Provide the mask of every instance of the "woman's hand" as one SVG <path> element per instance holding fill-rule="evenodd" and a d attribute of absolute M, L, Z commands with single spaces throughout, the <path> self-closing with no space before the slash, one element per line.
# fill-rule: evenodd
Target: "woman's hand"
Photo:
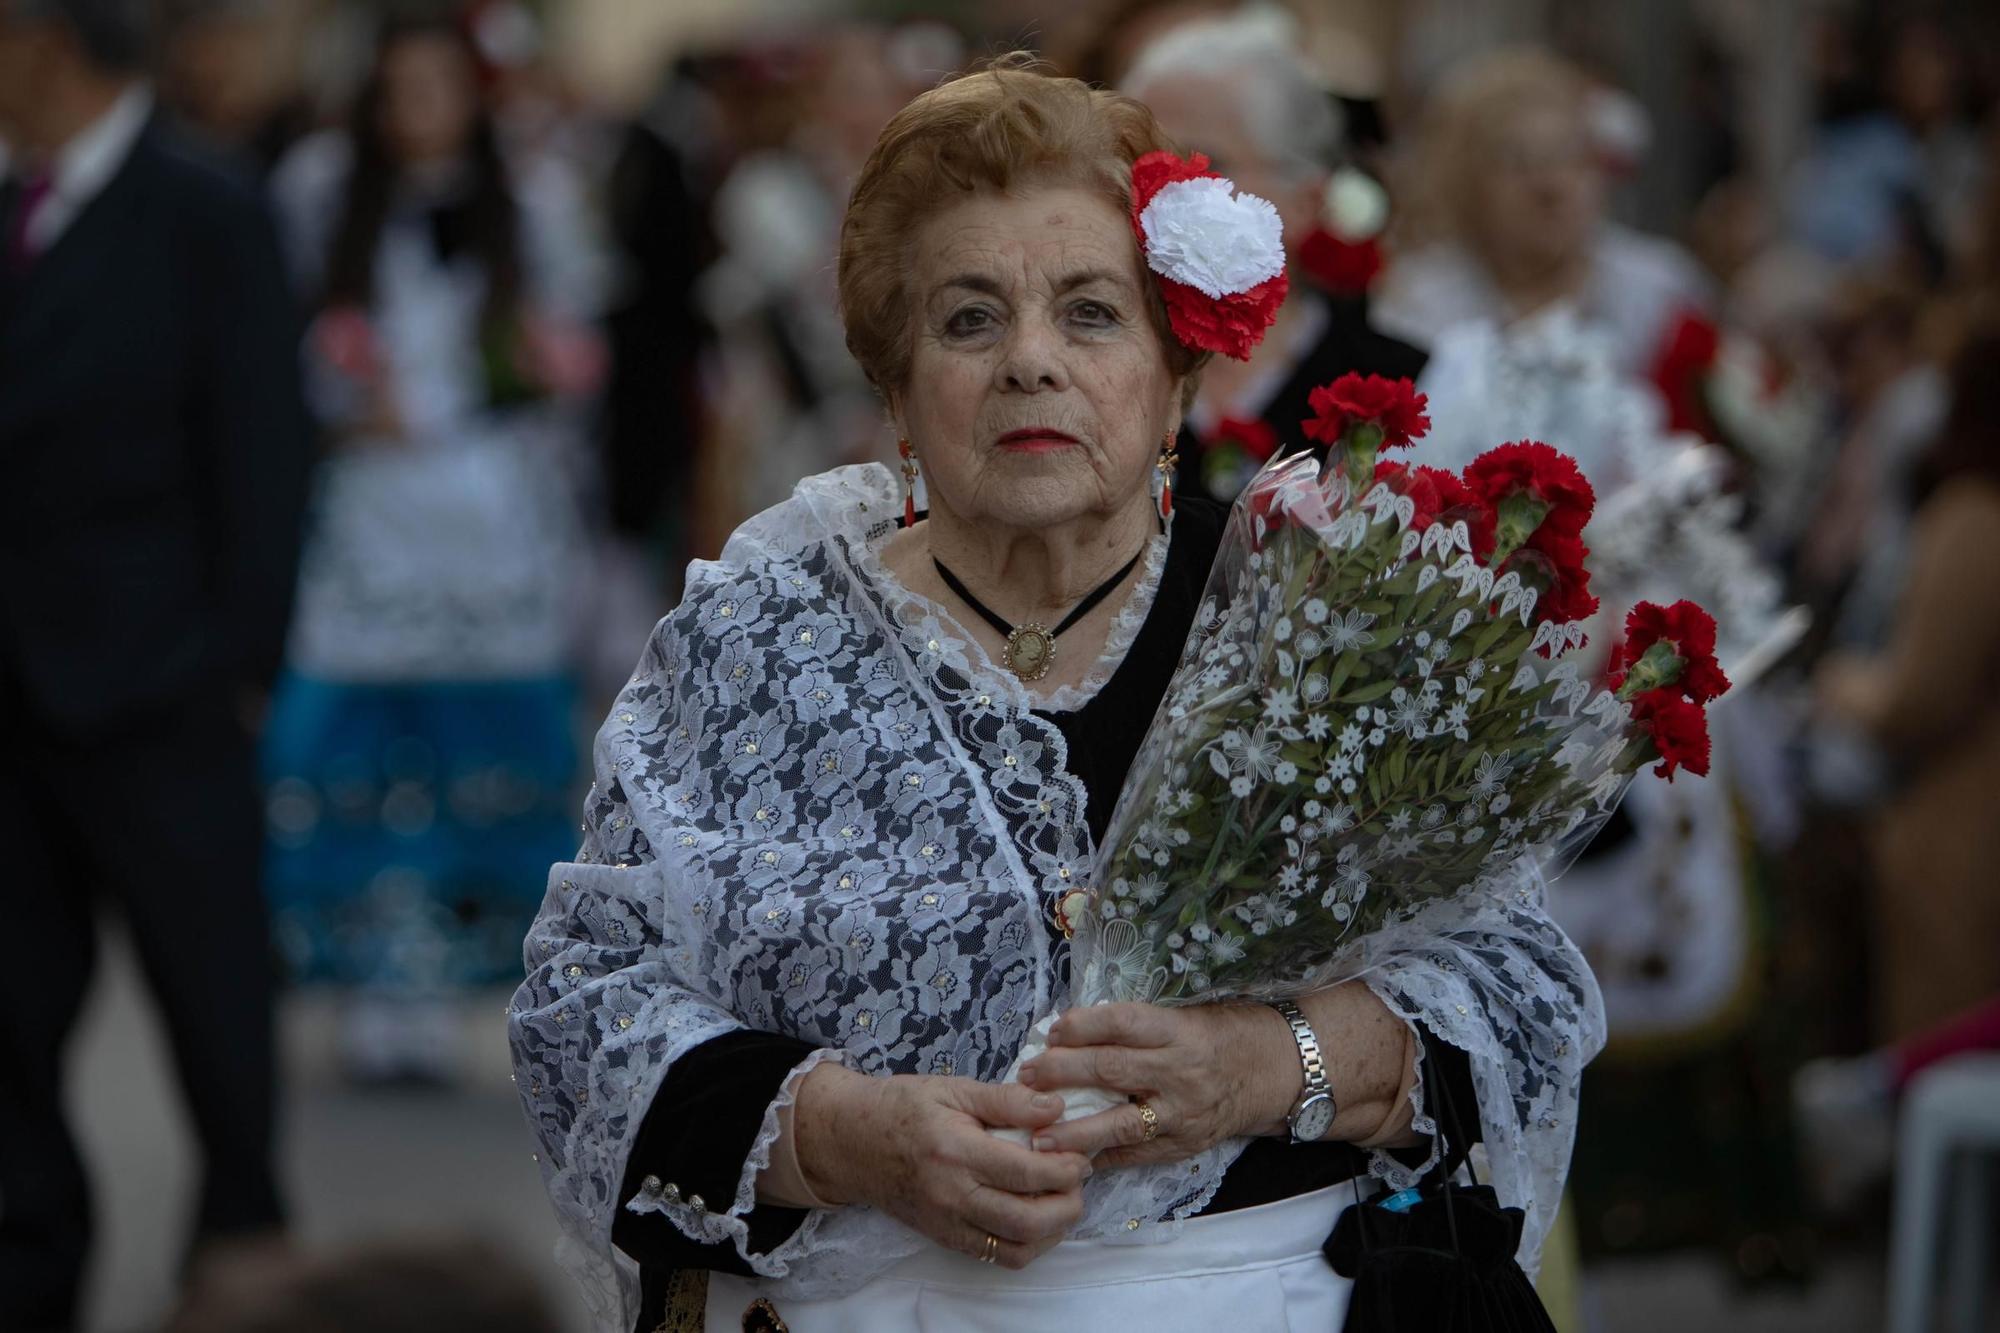
<path fill-rule="evenodd" d="M 1050 1033 L 1050 1048 L 1020 1069 L 1021 1083 L 1035 1088 L 1098 1087 L 1143 1099 L 1157 1117 L 1158 1133 L 1147 1142 L 1145 1119 L 1135 1105 L 1125 1105 L 1047 1128 L 1034 1137 L 1037 1149 L 1086 1155 L 1105 1165 L 1181 1160 L 1238 1135 L 1278 1133 L 1303 1081 L 1295 1045 L 1282 1018 L 1265 1005 L 1217 1004 L 1169 1008 L 1137 1003 L 1114 1003 L 1064 1013 Z"/>
<path fill-rule="evenodd" d="M 1038 1152 L 991 1136 L 988 1127 L 1016 1127 L 1035 1132 L 1061 1115 L 1062 1099 L 1014 1084 L 992 1085 L 965 1078 L 909 1075 L 871 1076 L 826 1063 L 803 1079 L 793 1111 L 793 1131 L 800 1168 L 813 1191 L 828 1201 L 865 1203 L 883 1210 L 944 1247 L 981 1258 L 989 1235 L 998 1239 L 994 1262 L 1017 1270 L 1060 1241 L 1082 1215 L 1081 1186 L 1093 1169 L 1085 1155 L 1066 1152 Z"/>
<path fill-rule="evenodd" d="M 1071 1010 L 1053 1025 L 1049 1049 L 1022 1067 L 1021 1081 L 1035 1088 L 1100 1087 L 1145 1101 L 1156 1117 L 1159 1132 L 1147 1142 L 1145 1118 L 1134 1104 L 1048 1127 L 1034 1137 L 1037 1148 L 1087 1155 L 1103 1166 L 1181 1160 L 1232 1136 L 1289 1134 L 1286 1120 L 1303 1089 L 1304 1077 L 1298 1047 L 1284 1018 L 1263 1003 L 1222 1003 L 1177 1007 L 1121 1003 Z M 1326 1138 L 1375 1146 L 1401 1146 L 1417 1140 L 1408 1131 L 1415 1048 L 1410 1029 L 1363 982 L 1353 981 L 1297 997 L 1321 1044 L 1327 1077 L 1339 1107 Z"/>

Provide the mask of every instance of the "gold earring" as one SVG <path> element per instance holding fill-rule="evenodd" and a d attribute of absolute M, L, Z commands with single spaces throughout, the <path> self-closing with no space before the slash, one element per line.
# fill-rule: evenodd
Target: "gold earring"
<path fill-rule="evenodd" d="M 1172 486 L 1179 459 L 1176 449 L 1176 434 L 1170 430 L 1163 435 L 1161 454 L 1155 466 L 1162 479 L 1160 512 L 1163 519 L 1170 519 L 1173 511 Z"/>
<path fill-rule="evenodd" d="M 907 437 L 898 439 L 898 444 L 905 495 L 905 505 L 903 525 L 906 529 L 914 526 L 916 519 L 914 496 L 915 485 L 918 475 L 918 467 L 913 448 Z"/>

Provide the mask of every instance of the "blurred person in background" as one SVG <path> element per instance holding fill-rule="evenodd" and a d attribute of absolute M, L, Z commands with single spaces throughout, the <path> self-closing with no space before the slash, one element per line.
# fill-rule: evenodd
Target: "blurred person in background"
<path fill-rule="evenodd" d="M 1859 726 L 1885 749 L 1896 770 L 1894 791 L 1873 819 L 1874 909 L 1869 931 L 1877 976 L 1877 1039 L 1886 1043 L 1906 1038 L 2000 991 L 2000 894 L 1993 869 L 2000 861 L 2000 652 L 2000 489 L 2000 338 L 1990 328 L 1969 340 L 1952 365 L 1949 414 L 1919 473 L 1925 496 L 1914 519 L 1907 574 L 1894 609 L 1894 630 L 1880 652 L 1834 654 L 1819 667 L 1816 692 L 1825 715 Z"/>
<path fill-rule="evenodd" d="M 1831 260 L 1897 266 L 1903 280 L 1936 281 L 1947 258 L 1975 245 L 1983 162 L 1977 128 L 1967 117 L 1965 38 L 1934 17 L 1891 18 L 1886 34 L 1870 34 L 1858 20 L 1834 17 L 1822 20 L 1819 55 L 1824 75 L 1822 122 L 1809 153 L 1790 170 L 1784 204 L 1788 232 L 1811 250 Z"/>
<path fill-rule="evenodd" d="M 1476 57 L 1449 71 L 1430 99 L 1419 127 L 1397 260 L 1383 279 L 1375 314 L 1382 329 L 1432 348 L 1453 327 L 1482 319 L 1504 327 L 1562 312 L 1604 331 L 1619 369 L 1638 373 L 1651 363 L 1680 314 L 1709 304 L 1708 285 L 1693 260 L 1677 244 L 1611 222 L 1605 215 L 1606 157 L 1592 130 L 1593 88 L 1579 69 L 1543 50 L 1522 47 Z"/>
<path fill-rule="evenodd" d="M 1922 325 L 1928 308 L 1925 292 L 1906 283 L 1858 275 L 1839 287 L 1823 331 L 1841 415 L 1841 430 L 1822 468 L 1819 495 L 1799 544 L 1796 576 L 1800 590 L 1823 614 L 1832 643 L 1871 651 L 1884 645 L 1905 578 L 1917 469 L 1944 424 L 1952 397 L 1945 372 L 1925 347 Z"/>
<path fill-rule="evenodd" d="M 219 148 L 237 154 L 260 175 L 268 171 L 291 145 L 313 127 L 310 109 L 296 85 L 277 0 L 172 0 L 161 7 L 162 36 L 158 86 L 161 103 L 187 128 Z"/>
<path fill-rule="evenodd" d="M 1245 362 L 1219 358 L 1205 373 L 1180 437 L 1176 492 L 1230 502 L 1271 455 L 1304 444 L 1300 424 L 1312 416 L 1311 390 L 1350 372 L 1416 379 L 1426 360 L 1416 347 L 1376 331 L 1369 322 L 1366 289 L 1335 291 L 1314 283 L 1299 257 L 1313 253 L 1308 239 L 1325 232 L 1334 164 L 1342 157 L 1342 116 L 1338 104 L 1296 53 L 1301 39 L 1292 17 L 1273 7 L 1262 7 L 1182 23 L 1139 51 L 1123 90 L 1150 105 L 1165 131 L 1187 150 L 1206 153 L 1213 169 L 1236 180 L 1241 188 L 1274 204 L 1281 221 L 1293 284 L 1271 332 Z"/>
<path fill-rule="evenodd" d="M 715 329 L 710 450 L 730 460 L 723 485 L 701 496 L 711 530 L 724 515 L 743 517 L 785 500 L 798 480 L 836 465 L 879 458 L 886 440 L 880 405 L 845 348 L 828 257 L 836 251 L 840 213 L 853 180 L 882 126 L 907 99 L 943 71 L 912 68 L 902 30 L 855 22 L 813 32 L 801 50 L 764 52 L 767 98 L 791 98 L 792 113 L 779 141 L 741 156 L 715 192 L 711 217 L 722 251 L 698 281 L 702 313 Z M 958 62 L 955 50 L 939 58 L 947 69 Z"/>
<path fill-rule="evenodd" d="M 1700 441 L 1676 431 L 1652 374 L 1662 351 L 1708 302 L 1707 282 L 1676 244 L 1619 227 L 1605 217 L 1606 158 L 1591 129 L 1595 92 L 1583 72 L 1541 50 L 1510 50 L 1470 60 L 1438 84 L 1414 146 L 1410 228 L 1417 248 L 1394 259 L 1378 306 L 1384 326 L 1429 330 L 1431 356 L 1423 376 L 1433 427 L 1416 457 L 1433 465 L 1462 466 L 1498 439 L 1538 438 L 1575 454 L 1599 494 L 1599 519 L 1586 537 L 1606 604 L 1590 648 L 1603 653 L 1617 640 L 1622 610 L 1669 587 L 1721 606 L 1711 587 L 1743 592 L 1744 615 L 1723 615 L 1728 667 L 1775 626 L 1780 578 L 1739 543 L 1727 562 L 1690 559 L 1685 549 L 1618 553 L 1626 528 L 1691 524 L 1699 508 L 1724 536 L 1735 536 L 1734 518 L 1677 495 Z M 1589 1072 L 1568 1208 L 1586 1256 L 1707 1245 L 1735 1259 L 1749 1278 L 1802 1269 L 1784 1096 L 1754 1072 L 1799 1040 L 1791 1025 L 1770 1021 L 1767 997 L 1780 991 L 1761 924 L 1768 910 L 1763 857 L 1790 842 L 1797 825 L 1778 736 L 1753 688 L 1742 688 L 1714 720 L 1715 756 L 1707 782 L 1636 785 L 1578 861 L 1551 887 L 1551 913 L 1587 956 L 1604 993 L 1610 1044 Z M 1693 1108 L 1720 1126 L 1668 1160 L 1650 1152 Z M 1711 453 L 1698 467 L 1720 470 L 1728 463 Z"/>
<path fill-rule="evenodd" d="M 475 58 L 460 28 L 445 21 L 394 22 L 384 28 L 348 128 L 307 139 L 279 166 L 273 181 L 298 274 L 317 314 L 308 337 L 310 390 L 333 454 L 322 467 L 287 672 L 276 697 L 265 753 L 278 938 L 297 977 L 357 988 L 345 1010 L 342 1050 L 350 1073 L 365 1080 L 451 1078 L 464 1048 L 456 997 L 511 970 L 539 892 L 540 865 L 566 845 L 574 764 L 571 596 L 581 547 L 574 478 L 585 408 L 601 374 L 601 355 L 575 291 L 551 278 L 570 271 L 566 207 L 550 210 L 534 176 L 510 173 L 477 85 Z"/>
<path fill-rule="evenodd" d="M 0 124 L 9 157 L 0 208 L 0 566 L 0 906 L 36 960 L 30 994 L 0 1010 L 0 1326 L 23 1332 L 74 1328 L 92 1220 L 86 1171 L 63 1111 L 64 1051 L 89 987 L 99 906 L 123 914 L 173 1049 L 202 1156 L 191 1259 L 270 1238 L 284 1222 L 274 1164 L 273 966 L 263 898 L 252 728 L 277 671 L 292 594 L 310 442 L 297 365 L 298 327 L 271 223 L 254 193 L 159 125 L 142 70 L 147 36 L 141 0 L 0 0 Z"/>
<path fill-rule="evenodd" d="M 1116 0 L 1102 15 L 1065 63 L 1076 77 L 1096 87 L 1122 87 L 1140 52 L 1170 31 L 1189 22 L 1225 16 L 1238 8 L 1236 0 Z"/>

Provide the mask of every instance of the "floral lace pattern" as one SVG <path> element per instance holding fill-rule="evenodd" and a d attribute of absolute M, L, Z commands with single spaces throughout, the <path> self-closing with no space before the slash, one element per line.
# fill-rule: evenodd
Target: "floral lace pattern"
<path fill-rule="evenodd" d="M 1042 923 L 1053 902 L 1087 876 L 1094 852 L 1061 732 L 1032 710 L 1045 707 L 934 605 L 902 588 L 879 560 L 899 499 L 889 471 L 875 465 L 826 473 L 737 531 L 719 561 L 693 567 L 685 602 L 659 625 L 599 735 L 582 851 L 554 867 L 509 1019 L 520 1096 L 543 1146 L 544 1176 L 567 1235 L 561 1253 L 586 1286 L 600 1327 L 625 1333 L 636 1314 L 636 1267 L 609 1243 L 616 1208 L 660 1212 L 700 1241 L 730 1240 L 781 1296 L 851 1291 L 927 1242 L 884 1214 L 861 1206 L 816 1214 L 774 1252 L 746 1250 L 755 1181 L 804 1066 L 785 1083 L 730 1200 L 619 1198 L 630 1142 L 673 1062 L 698 1044 L 741 1027 L 794 1034 L 861 1071 L 1001 1078 L 1034 1020 L 1067 1000 L 1068 960 Z M 1537 1160 L 1566 1159 L 1576 1073 L 1592 1045 L 1594 986 L 1534 897 L 1495 920 L 1453 920 L 1454 942 L 1384 961 L 1376 984 L 1390 1004 L 1471 1051 L 1496 1162 L 1539 1133 Z M 1079 1235 L 1142 1243 L 1168 1240 L 1212 1194 L 1242 1140 L 1179 1163 L 1098 1173 L 1089 1183 Z"/>

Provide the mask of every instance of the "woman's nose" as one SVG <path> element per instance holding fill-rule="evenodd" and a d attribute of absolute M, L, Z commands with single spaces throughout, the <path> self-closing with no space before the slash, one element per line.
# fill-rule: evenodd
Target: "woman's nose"
<path fill-rule="evenodd" d="M 1048 320 L 1037 317 L 1017 320 L 1009 331 L 1005 351 L 998 368 L 999 388 L 1019 392 L 1061 391 L 1069 386 L 1069 375 L 1064 356 L 1065 345 L 1060 332 Z"/>

